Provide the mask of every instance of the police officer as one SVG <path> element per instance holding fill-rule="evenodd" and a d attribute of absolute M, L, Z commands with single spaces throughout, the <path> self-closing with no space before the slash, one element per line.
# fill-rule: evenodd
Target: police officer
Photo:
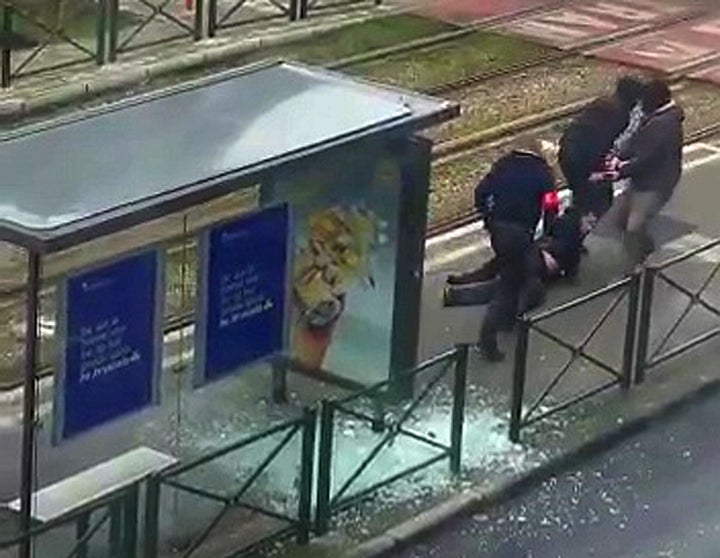
<path fill-rule="evenodd" d="M 496 258 L 496 264 L 500 282 L 487 311 L 480 333 L 479 347 L 483 357 L 490 361 L 501 361 L 505 356 L 499 349 L 497 341 L 498 330 L 512 328 L 516 319 L 520 294 L 527 276 L 526 261 L 541 214 L 543 196 L 556 188 L 552 170 L 542 154 L 542 147 L 535 138 L 523 137 L 518 140 L 513 150 L 496 161 L 486 176 L 480 181 L 475 190 L 475 204 L 485 223 Z"/>

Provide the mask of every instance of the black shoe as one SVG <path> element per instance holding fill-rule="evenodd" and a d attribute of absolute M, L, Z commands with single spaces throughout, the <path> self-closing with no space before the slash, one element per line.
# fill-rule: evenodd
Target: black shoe
<path fill-rule="evenodd" d="M 455 286 L 467 285 L 489 281 L 495 278 L 496 274 L 491 270 L 486 267 L 482 267 L 465 273 L 455 274 L 450 274 L 447 278 L 447 284 Z"/>
<path fill-rule="evenodd" d="M 488 362 L 492 363 L 496 363 L 504 361 L 506 355 L 496 347 L 491 349 L 478 345 L 478 349 L 482 358 Z"/>

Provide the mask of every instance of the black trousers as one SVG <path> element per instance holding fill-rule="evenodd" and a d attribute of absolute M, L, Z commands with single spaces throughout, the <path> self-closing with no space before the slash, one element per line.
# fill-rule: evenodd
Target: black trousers
<path fill-rule="evenodd" d="M 521 226 L 513 223 L 495 222 L 489 226 L 491 245 L 495 253 L 495 257 L 499 279 L 499 283 L 489 306 L 480 331 L 480 347 L 489 353 L 498 352 L 497 335 L 500 330 L 508 328 L 514 324 L 518 311 L 520 294 L 528 276 L 527 256 L 532 247 L 532 232 Z"/>
<path fill-rule="evenodd" d="M 599 220 L 610 208 L 613 202 L 613 184 L 609 182 L 597 183 L 589 181 L 589 173 L 586 165 L 579 164 L 572 154 L 567 151 L 561 151 L 559 155 L 559 165 L 567 181 L 568 187 L 573 192 L 573 205 L 580 210 L 582 216 L 593 214 Z"/>

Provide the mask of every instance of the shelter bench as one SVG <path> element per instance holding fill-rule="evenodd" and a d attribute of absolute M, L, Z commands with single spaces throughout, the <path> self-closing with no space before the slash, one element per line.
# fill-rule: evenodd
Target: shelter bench
<path fill-rule="evenodd" d="M 52 522 L 60 524 L 69 516 L 77 517 L 76 532 L 77 558 L 86 558 L 88 554 L 88 539 L 92 538 L 90 519 L 91 513 L 105 504 L 109 504 L 109 539 L 110 557 L 131 557 L 136 555 L 139 493 L 140 484 L 150 476 L 160 472 L 178 463 L 176 458 L 145 446 L 141 446 L 62 480 L 33 493 L 31 518 L 36 524 L 45 525 Z M 11 512 L 20 513 L 20 498 L 5 505 Z"/>

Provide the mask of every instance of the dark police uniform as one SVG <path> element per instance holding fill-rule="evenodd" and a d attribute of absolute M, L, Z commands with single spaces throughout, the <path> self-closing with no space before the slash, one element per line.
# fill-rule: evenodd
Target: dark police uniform
<path fill-rule="evenodd" d="M 497 345 L 497 334 L 500 329 L 512 327 L 517 313 L 520 292 L 526 279 L 526 258 L 532 246 L 534 234 L 542 212 L 542 200 L 544 195 L 555 187 L 552 171 L 543 156 L 528 151 L 516 150 L 499 159 L 475 188 L 475 205 L 483 217 L 490 235 L 491 245 L 495 253 L 500 284 L 489 307 L 480 332 L 480 349 L 488 360 L 500 360 L 503 356 Z"/>

